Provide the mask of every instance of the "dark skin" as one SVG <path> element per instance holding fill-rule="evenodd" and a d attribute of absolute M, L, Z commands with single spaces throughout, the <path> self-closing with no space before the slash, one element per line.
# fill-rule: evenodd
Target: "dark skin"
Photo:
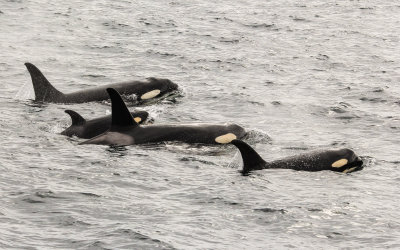
<path fill-rule="evenodd" d="M 231 143 L 237 147 L 240 151 L 243 159 L 244 164 L 242 172 L 245 175 L 254 170 L 277 168 L 290 169 L 302 171 L 316 171 L 329 170 L 339 172 L 351 172 L 361 170 L 363 162 L 352 150 L 348 149 L 318 151 L 306 153 L 277 160 L 271 162 L 267 162 L 261 158 L 261 157 L 254 149 L 244 142 L 240 140 L 233 140 Z"/>
<path fill-rule="evenodd" d="M 189 143 L 203 143 L 208 144 L 229 143 L 232 139 L 241 138 L 246 134 L 245 130 L 241 127 L 235 124 L 177 124 L 157 125 L 139 126 L 133 119 L 121 97 L 115 89 L 107 89 L 111 99 L 112 105 L 112 125 L 109 131 L 108 131 L 81 144 L 123 145 L 127 145 L 149 143 L 154 143 L 168 141 L 177 141 Z"/>
<path fill-rule="evenodd" d="M 140 102 L 142 96 L 149 92 L 156 93 L 156 96 L 160 96 L 164 95 L 172 91 L 177 90 L 178 86 L 174 83 L 167 79 L 149 78 L 148 81 L 130 81 L 106 85 L 86 89 L 71 93 L 64 94 L 53 87 L 38 68 L 34 65 L 30 63 L 25 63 L 26 66 L 31 76 L 35 94 L 35 100 L 37 101 L 59 103 L 80 103 L 96 101 L 103 101 L 109 99 L 106 89 L 111 87 L 119 91 L 123 95 L 136 95 Z M 155 97 L 155 96 L 150 95 L 148 96 Z"/>
<path fill-rule="evenodd" d="M 110 129 L 111 125 L 111 119 L 112 121 L 111 115 L 105 116 L 90 120 L 86 120 L 77 113 L 71 110 L 64 111 L 71 116 L 72 122 L 71 126 L 64 130 L 61 134 L 68 136 L 76 136 L 80 138 L 90 139 L 105 132 Z M 133 119 L 140 124 L 144 122 L 148 117 L 148 113 L 145 111 L 136 111 L 131 113 Z"/>

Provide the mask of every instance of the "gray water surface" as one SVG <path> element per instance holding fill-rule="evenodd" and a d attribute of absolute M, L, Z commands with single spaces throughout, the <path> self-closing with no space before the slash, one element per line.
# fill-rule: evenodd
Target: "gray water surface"
<path fill-rule="evenodd" d="M 398 1 L 325 1 L 313 0 L 297 3 L 290 1 L 105 1 L 24 1 L 0 0 L 0 176 L 0 249 L 267 249 L 296 248 L 309 249 L 400 248 L 400 168 L 399 146 L 400 138 L 400 57 L 399 53 L 400 5 Z M 350 147 L 367 162 L 363 171 L 347 174 L 324 171 L 311 173 L 288 170 L 261 170 L 245 178 L 239 174 L 240 158 L 234 146 L 207 146 L 172 143 L 115 148 L 96 145 L 78 145 L 82 140 L 58 134 L 71 123 L 64 110 L 73 109 L 89 119 L 110 113 L 108 103 L 64 104 L 36 104 L 29 74 L 24 66 L 25 62 L 35 63 L 58 89 L 66 93 L 87 87 L 134 79 L 142 80 L 147 77 L 168 78 L 180 85 L 182 95 L 139 108 L 149 111 L 156 123 L 197 122 L 217 123 L 234 122 L 251 131 L 248 140 L 267 161 L 316 149 Z"/>

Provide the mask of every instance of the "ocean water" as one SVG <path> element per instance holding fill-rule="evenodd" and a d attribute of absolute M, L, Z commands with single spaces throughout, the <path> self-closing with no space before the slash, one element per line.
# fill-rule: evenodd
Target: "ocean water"
<path fill-rule="evenodd" d="M 400 132 L 400 3 L 394 0 L 336 1 L 311 0 L 298 3 L 291 1 L 195 1 L 88 1 L 0 0 L 0 249 L 309 249 L 400 248 L 400 159 L 399 154 Z M 92 86 L 148 77 L 169 78 L 180 86 L 182 94 L 139 108 L 149 112 L 155 123 L 217 123 L 234 122 L 246 128 L 250 134 L 248 140 L 267 161 L 316 149 L 350 147 L 365 160 L 365 169 L 349 174 L 329 172 L 298 172 L 291 170 L 263 170 L 246 177 L 240 175 L 240 156 L 233 146 L 210 146 L 169 143 L 120 147 L 78 144 L 82 139 L 65 137 L 58 134 L 71 123 L 64 110 L 73 109 L 89 119 L 110 113 L 108 103 L 52 104 L 36 103 L 30 77 L 24 65 L 25 61 L 35 63 L 57 88 L 66 93 Z"/>

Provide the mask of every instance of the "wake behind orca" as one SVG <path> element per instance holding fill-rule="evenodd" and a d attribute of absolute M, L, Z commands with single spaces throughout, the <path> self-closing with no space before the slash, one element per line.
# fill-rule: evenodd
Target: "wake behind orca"
<path fill-rule="evenodd" d="M 111 87 L 117 89 L 122 95 L 130 95 L 134 94 L 138 97 L 138 101 L 141 101 L 153 98 L 157 96 L 161 96 L 178 89 L 177 85 L 168 79 L 148 78 L 148 82 L 134 81 L 129 81 L 107 85 L 86 89 L 71 93 L 65 94 L 59 91 L 51 84 L 37 67 L 30 63 L 25 63 L 25 64 L 31 76 L 35 94 L 35 100 L 37 101 L 59 103 L 82 103 L 87 102 L 108 100 L 110 98 L 107 94 L 106 89 Z"/>
<path fill-rule="evenodd" d="M 228 143 L 237 138 L 242 138 L 246 133 L 243 128 L 235 124 L 179 124 L 157 125 L 140 126 L 133 118 L 119 94 L 115 89 L 109 88 L 107 91 L 111 99 L 112 111 L 112 117 L 111 128 L 106 132 L 80 144 L 84 144 L 120 145 L 119 146 L 136 144 L 153 143 L 168 141 L 177 141 L 189 143 L 220 144 Z"/>
<path fill-rule="evenodd" d="M 63 135 L 70 136 L 76 136 L 80 138 L 89 139 L 94 137 L 105 132 L 110 128 L 111 124 L 111 115 L 100 117 L 95 119 L 89 120 L 84 119 L 81 115 L 76 112 L 72 110 L 65 110 L 66 113 L 70 115 L 72 122 L 71 126 L 60 133 Z M 144 111 L 135 111 L 130 113 L 136 122 L 140 124 L 144 122 L 148 117 L 148 112 Z"/>
<path fill-rule="evenodd" d="M 250 171 L 255 170 L 278 168 L 299 170 L 308 171 L 317 171 L 328 170 L 347 173 L 357 171 L 362 169 L 363 162 L 351 149 L 343 148 L 345 149 L 317 151 L 293 156 L 271 162 L 267 162 L 261 158 L 261 156 L 250 146 L 246 143 L 240 140 L 232 140 L 232 144 L 238 148 L 242 156 L 243 162 L 243 170 L 241 171 L 243 175 L 247 175 Z"/>

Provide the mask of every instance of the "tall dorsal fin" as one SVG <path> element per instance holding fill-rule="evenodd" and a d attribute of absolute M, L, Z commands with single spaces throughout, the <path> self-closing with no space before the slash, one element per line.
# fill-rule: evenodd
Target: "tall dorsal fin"
<path fill-rule="evenodd" d="M 243 162 L 243 167 L 242 174 L 244 175 L 248 174 L 251 170 L 259 170 L 263 168 L 263 167 L 266 163 L 256 151 L 250 146 L 246 143 L 240 140 L 235 140 L 230 141 L 232 144 L 236 146 L 239 150 L 242 156 Z"/>
<path fill-rule="evenodd" d="M 51 84 L 45 77 L 39 69 L 34 65 L 30 63 L 25 63 L 25 65 L 30 73 L 34 89 L 35 95 L 35 100 L 38 101 L 57 101 L 64 96 L 64 94 L 51 85 Z"/>
<path fill-rule="evenodd" d="M 122 99 L 120 95 L 115 89 L 111 88 L 107 88 L 107 91 L 109 95 L 111 100 L 112 110 L 112 119 L 111 130 L 115 127 L 123 127 L 134 126 L 134 127 L 138 126 L 138 125 L 133 118 L 127 107 Z"/>
<path fill-rule="evenodd" d="M 85 124 L 86 121 L 81 115 L 76 112 L 72 110 L 65 110 L 65 113 L 69 114 L 72 120 L 72 126 L 75 125 L 81 125 Z"/>

